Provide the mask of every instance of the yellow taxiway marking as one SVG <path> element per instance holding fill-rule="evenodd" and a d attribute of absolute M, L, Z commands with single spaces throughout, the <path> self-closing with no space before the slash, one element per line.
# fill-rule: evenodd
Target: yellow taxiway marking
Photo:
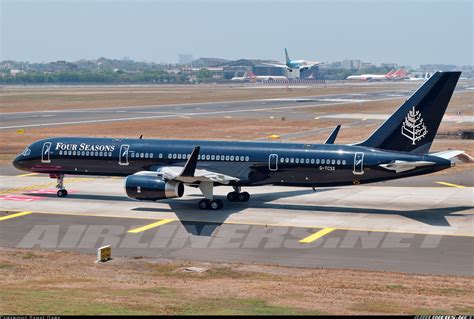
<path fill-rule="evenodd" d="M 445 182 L 437 182 L 435 183 L 439 184 L 452 187 L 461 188 L 465 188 L 465 186 L 461 185 L 454 184 Z"/>
<path fill-rule="evenodd" d="M 175 221 L 175 219 L 164 219 L 157 222 L 153 223 L 137 228 L 133 229 L 128 231 L 128 233 L 139 233 L 149 229 L 157 227 L 171 222 Z"/>
<path fill-rule="evenodd" d="M 318 239 L 323 236 L 332 232 L 337 229 L 333 228 L 325 228 L 299 241 L 301 243 L 310 243 Z"/>
<path fill-rule="evenodd" d="M 29 173 L 25 174 L 15 175 L 18 177 L 22 177 L 35 176 L 40 174 L 38 173 Z"/>
<path fill-rule="evenodd" d="M 0 217 L 0 221 L 6 220 L 9 219 L 18 217 L 30 214 L 32 214 L 32 212 L 19 212 L 21 213 L 17 213 L 13 214 Z"/>
<path fill-rule="evenodd" d="M 405 230 L 381 229 L 359 228 L 337 227 L 337 230 L 347 231 L 370 232 L 396 233 L 403 234 L 425 235 L 440 236 L 465 237 L 474 238 L 474 234 L 470 233 L 465 233 L 457 234 L 442 232 L 432 232 L 428 231 L 424 232 L 421 231 Z M 320 229 L 324 227 L 313 225 L 285 224 L 280 223 L 276 224 L 268 223 L 248 222 L 240 221 L 221 221 L 194 219 L 181 219 L 175 218 L 173 219 L 166 219 L 170 221 L 189 222 L 213 223 L 233 225 L 247 225 L 254 226 L 277 227 L 284 227 L 307 228 Z M 97 213 L 93 214 L 87 213 L 61 212 L 56 212 L 36 211 L 33 213 L 42 214 L 47 214 L 71 216 L 94 217 L 138 219 L 145 220 L 147 219 L 152 220 L 156 220 L 156 217 L 146 216 L 120 216 Z"/>

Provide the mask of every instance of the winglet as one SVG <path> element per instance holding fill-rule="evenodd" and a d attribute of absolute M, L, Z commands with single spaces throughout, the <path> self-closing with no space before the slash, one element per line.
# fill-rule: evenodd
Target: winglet
<path fill-rule="evenodd" d="M 193 150 L 182 171 L 180 175 L 180 176 L 187 177 L 194 177 L 194 175 L 200 150 L 200 146 L 196 146 Z"/>
<path fill-rule="evenodd" d="M 325 143 L 326 144 L 334 144 L 335 141 L 341 126 L 342 125 L 337 125 L 330 135 L 327 139 Z"/>

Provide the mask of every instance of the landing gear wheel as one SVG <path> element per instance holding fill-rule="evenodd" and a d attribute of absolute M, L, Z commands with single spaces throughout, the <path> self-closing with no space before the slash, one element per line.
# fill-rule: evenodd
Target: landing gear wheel
<path fill-rule="evenodd" d="M 203 209 L 207 209 L 211 207 L 211 202 L 207 199 L 204 199 L 200 200 L 198 205 L 200 209 L 205 210 Z"/>
<path fill-rule="evenodd" d="M 218 210 L 222 208 L 223 207 L 223 203 L 222 200 L 218 199 L 214 200 L 213 199 L 210 203 L 210 208 L 213 210 Z"/>
<path fill-rule="evenodd" d="M 241 202 L 245 202 L 249 200 L 250 198 L 250 194 L 247 192 L 243 192 L 238 194 L 238 200 Z"/>
<path fill-rule="evenodd" d="M 61 189 L 57 191 L 57 196 L 60 197 L 65 197 L 69 194 L 68 193 L 66 189 Z"/>
<path fill-rule="evenodd" d="M 227 200 L 233 202 L 233 201 L 237 201 L 238 199 L 238 193 L 236 192 L 229 192 L 227 195 Z"/>

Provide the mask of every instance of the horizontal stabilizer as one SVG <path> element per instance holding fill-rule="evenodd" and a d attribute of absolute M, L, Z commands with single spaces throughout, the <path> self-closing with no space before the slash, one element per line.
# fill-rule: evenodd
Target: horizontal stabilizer
<path fill-rule="evenodd" d="M 337 125 L 336 128 L 335 128 L 327 139 L 325 143 L 326 144 L 334 144 L 335 141 L 341 126 L 342 125 Z"/>
<path fill-rule="evenodd" d="M 431 153 L 430 155 L 435 156 L 449 160 L 453 162 L 470 162 L 474 161 L 474 159 L 469 155 L 463 151 L 457 150 L 446 150 L 448 151 L 444 151 L 435 153 Z"/>
<path fill-rule="evenodd" d="M 385 169 L 394 171 L 398 173 L 414 169 L 420 167 L 431 166 L 436 164 L 435 162 L 425 161 L 404 161 L 396 160 L 396 161 L 386 164 L 380 164 L 379 166 Z"/>

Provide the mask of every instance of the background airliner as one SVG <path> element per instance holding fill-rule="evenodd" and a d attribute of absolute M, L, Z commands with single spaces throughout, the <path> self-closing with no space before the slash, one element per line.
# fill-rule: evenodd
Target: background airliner
<path fill-rule="evenodd" d="M 352 75 L 347 77 L 346 79 L 349 80 L 369 81 L 373 81 L 394 80 L 399 80 L 404 79 L 407 73 L 404 69 L 399 69 L 396 71 L 392 70 L 386 74 L 372 74 Z"/>
<path fill-rule="evenodd" d="M 365 141 L 350 145 L 333 145 L 339 130 L 339 125 L 324 144 L 273 143 L 183 140 L 134 139 L 74 137 L 60 137 L 41 140 L 30 145 L 12 163 L 17 169 L 47 174 L 57 179 L 58 197 L 68 195 L 64 185 L 65 174 L 78 175 L 126 176 L 125 189 L 128 196 L 135 199 L 152 201 L 183 196 L 185 185 L 199 188 L 205 197 L 198 203 L 201 209 L 221 209 L 224 201 L 213 196 L 214 186 L 232 186 L 234 190 L 227 195 L 228 201 L 249 201 L 249 193 L 240 191 L 242 187 L 265 185 L 315 187 L 352 185 L 376 182 L 431 173 L 451 167 L 452 151 L 432 154 L 428 153 L 461 72 L 437 72 L 429 79 L 408 99 Z"/>
<path fill-rule="evenodd" d="M 295 69 L 297 69 L 301 71 L 308 69 L 315 65 L 319 65 L 321 63 L 319 62 L 314 62 L 303 60 L 291 60 L 289 56 L 286 47 L 285 49 L 285 53 L 286 63 L 276 64 L 265 63 L 265 64 L 270 65 L 277 67 L 287 68 L 288 71 L 291 72 Z"/>
<path fill-rule="evenodd" d="M 256 82 L 263 81 L 282 80 L 287 80 L 288 78 L 284 76 L 258 76 L 254 74 L 254 73 L 250 71 L 246 71 L 243 76 L 244 77 L 234 77 L 230 80 L 236 82 Z"/>

